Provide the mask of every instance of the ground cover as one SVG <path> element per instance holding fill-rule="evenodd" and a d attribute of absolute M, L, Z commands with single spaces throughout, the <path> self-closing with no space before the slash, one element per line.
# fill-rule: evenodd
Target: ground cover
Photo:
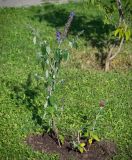
<path fill-rule="evenodd" d="M 58 155 L 54 154 L 43 154 L 34 150 L 26 144 L 26 137 L 31 134 L 41 133 L 42 131 L 36 121 L 36 108 L 32 108 L 32 105 L 40 107 L 43 101 L 43 96 L 39 94 L 39 90 L 36 92 L 36 83 L 34 80 L 34 74 L 40 70 L 36 62 L 36 53 L 37 49 L 32 43 L 33 36 L 29 26 L 39 29 L 44 38 L 50 41 L 54 47 L 54 44 L 56 28 L 61 29 L 65 23 L 70 11 L 74 11 L 76 16 L 71 29 L 70 36 L 74 36 L 78 32 L 84 29 L 85 33 L 81 38 L 79 42 L 79 50 L 72 50 L 72 54 L 69 62 L 63 64 L 62 68 L 60 71 L 60 79 L 64 79 L 64 87 L 59 87 L 56 92 L 55 95 L 59 104 L 65 94 L 64 101 L 65 107 L 64 116 L 59 120 L 63 122 L 59 127 L 62 133 L 69 134 L 76 128 L 83 124 L 86 118 L 91 122 L 94 118 L 99 106 L 98 104 L 101 99 L 105 100 L 107 104 L 104 110 L 104 115 L 98 122 L 98 129 L 97 131 L 101 139 L 112 139 L 118 144 L 118 152 L 115 159 L 123 159 L 121 160 L 131 159 L 131 146 L 132 142 L 131 137 L 132 130 L 131 129 L 131 80 L 131 47 L 129 44 L 125 46 L 124 54 L 112 63 L 118 64 L 118 67 L 113 69 L 110 73 L 104 73 L 100 66 L 100 61 L 97 61 L 95 54 L 99 50 L 93 44 L 96 42 L 90 38 L 95 37 L 97 41 L 101 41 L 100 36 L 104 34 L 102 30 L 102 22 L 100 18 L 96 19 L 97 11 L 92 7 L 87 10 L 82 10 L 82 5 L 76 4 L 67 4 L 63 5 L 48 5 L 40 7 L 23 8 L 15 9 L 0 9 L 0 48 L 1 52 L 0 67 L 0 110 L 0 158 L 3 159 L 46 159 L 44 160 L 58 159 Z M 31 86 L 27 85 L 27 79 L 30 74 L 33 82 Z"/>

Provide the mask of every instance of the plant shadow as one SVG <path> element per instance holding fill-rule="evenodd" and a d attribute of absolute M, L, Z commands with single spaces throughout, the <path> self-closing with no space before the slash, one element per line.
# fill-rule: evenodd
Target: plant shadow
<path fill-rule="evenodd" d="M 11 99 L 13 99 L 18 107 L 22 105 L 26 106 L 28 110 L 29 109 L 32 113 L 32 120 L 36 122 L 35 123 L 39 125 L 44 129 L 44 127 L 42 123 L 42 119 L 40 115 L 39 114 L 39 109 L 41 106 L 42 105 L 38 105 L 35 100 L 35 97 L 39 95 L 39 90 L 41 89 L 37 86 L 33 88 L 32 85 L 32 78 L 31 74 L 29 74 L 25 83 L 23 84 L 10 84 L 11 92 L 11 96 L 10 94 Z"/>
<path fill-rule="evenodd" d="M 80 31 L 84 30 L 84 34 L 81 37 L 85 40 L 85 44 L 83 45 L 87 46 L 90 44 L 93 48 L 97 48 L 98 52 L 99 53 L 95 53 L 96 58 L 100 63 L 102 67 L 104 66 L 104 62 L 106 58 L 107 54 L 106 49 L 108 45 L 108 41 L 109 43 L 113 43 L 113 41 L 108 38 L 108 35 L 114 30 L 114 26 L 110 24 L 105 24 L 100 16 L 96 16 L 96 17 L 92 15 L 88 16 L 82 13 L 76 13 L 76 15 L 72 23 L 72 25 L 70 29 L 70 34 L 74 36 L 76 36 Z M 57 30 L 62 27 L 64 27 L 65 23 L 66 23 L 69 16 L 69 12 L 64 8 L 61 5 L 61 7 L 51 4 L 47 5 L 45 5 L 41 8 L 37 10 L 35 14 L 32 18 L 32 20 L 38 20 L 41 24 L 41 22 L 46 21 L 48 25 L 56 29 Z"/>

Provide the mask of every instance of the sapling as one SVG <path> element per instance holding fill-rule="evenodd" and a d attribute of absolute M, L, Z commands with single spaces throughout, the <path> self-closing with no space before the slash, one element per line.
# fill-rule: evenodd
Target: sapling
<path fill-rule="evenodd" d="M 116 3 L 119 15 L 118 24 L 116 27 L 116 30 L 114 31 L 115 41 L 114 39 L 114 44 L 111 46 L 110 46 L 107 57 L 106 56 L 105 69 L 106 72 L 109 71 L 110 64 L 113 59 L 115 59 L 116 56 L 120 53 L 124 43 L 130 39 L 131 33 L 128 23 L 125 18 L 125 16 L 123 12 L 123 9 L 121 0 L 116 0 Z"/>
<path fill-rule="evenodd" d="M 62 44 L 66 38 L 73 19 L 74 17 L 74 12 L 71 12 L 67 22 L 64 29 L 63 33 L 62 33 L 58 31 L 56 33 L 57 47 L 53 49 L 52 49 L 47 41 L 44 41 L 40 40 L 39 45 L 41 49 L 41 52 L 37 55 L 38 59 L 41 64 L 42 70 L 43 71 L 42 76 L 40 76 L 37 74 L 36 73 L 36 78 L 40 78 L 43 82 L 46 89 L 46 99 L 44 103 L 42 117 L 43 122 L 45 122 L 46 118 L 47 118 L 49 122 L 48 126 L 47 132 L 54 134 L 57 139 L 59 147 L 60 145 L 64 143 L 64 137 L 61 135 L 60 134 L 57 126 L 57 115 L 59 115 L 59 109 L 55 102 L 52 101 L 52 97 L 56 88 L 57 80 L 59 71 L 61 66 L 61 62 L 64 60 L 68 60 L 69 54 L 67 47 L 64 48 L 66 49 L 63 49 Z M 38 34 L 34 36 L 33 41 L 36 45 L 38 37 L 39 39 L 41 38 L 37 36 Z"/>
<path fill-rule="evenodd" d="M 88 4 L 90 3 L 97 7 L 101 12 L 102 13 L 103 11 L 103 17 L 104 25 L 108 25 L 113 26 L 113 30 L 111 32 L 107 33 L 107 39 L 104 40 L 102 47 L 101 52 L 105 53 L 105 55 L 101 61 L 105 61 L 104 64 L 104 68 L 106 72 L 110 70 L 110 65 L 113 60 L 120 54 L 124 45 L 131 37 L 131 24 L 132 18 L 131 20 L 132 5 L 131 0 L 126 0 L 123 4 L 123 1 L 119 0 L 104 1 L 102 0 L 86 0 L 88 3 Z M 115 13 L 118 12 L 117 20 L 115 17 Z M 83 1 L 85 2 L 85 0 Z"/>
<path fill-rule="evenodd" d="M 96 116 L 95 115 L 95 120 L 93 121 L 92 128 L 90 129 L 86 127 L 87 125 L 86 123 L 84 128 L 83 126 L 81 130 L 78 130 L 77 136 L 77 140 L 72 143 L 73 144 L 73 148 L 77 149 L 80 153 L 82 153 L 87 151 L 91 148 L 90 147 L 94 140 L 96 141 L 100 141 L 99 137 L 98 136 L 95 132 L 96 125 L 98 120 L 100 117 L 102 113 L 102 111 L 105 106 L 105 101 L 103 100 L 102 99 L 99 103 L 99 110 Z M 89 145 L 88 150 L 86 150 L 86 149 L 85 145 L 86 147 L 88 143 Z M 82 143 L 81 139 L 82 137 L 84 141 Z"/>

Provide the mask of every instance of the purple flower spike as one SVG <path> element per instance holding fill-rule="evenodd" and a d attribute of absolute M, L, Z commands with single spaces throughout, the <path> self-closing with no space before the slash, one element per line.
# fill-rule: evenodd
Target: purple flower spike
<path fill-rule="evenodd" d="M 59 43 L 61 39 L 61 32 L 57 31 L 56 34 L 56 38 Z"/>
<path fill-rule="evenodd" d="M 72 11 L 70 14 L 70 17 L 74 17 L 75 15 L 74 11 L 73 13 Z"/>

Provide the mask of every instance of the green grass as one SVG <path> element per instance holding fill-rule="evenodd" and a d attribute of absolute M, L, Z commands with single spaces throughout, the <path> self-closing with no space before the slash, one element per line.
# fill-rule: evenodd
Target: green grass
<path fill-rule="evenodd" d="M 79 42 L 80 46 L 78 51 L 74 51 L 69 62 L 65 63 L 60 71 L 60 79 L 65 79 L 64 87 L 61 86 L 57 88 L 55 95 L 59 104 L 61 104 L 61 100 L 64 96 L 65 105 L 64 116 L 59 119 L 64 121 L 58 125 L 62 133 L 69 134 L 76 128 L 83 124 L 83 117 L 87 116 L 91 122 L 94 118 L 99 106 L 97 105 L 102 98 L 108 102 L 105 109 L 103 115 L 98 122 L 98 126 L 97 131 L 101 138 L 112 139 L 118 144 L 118 153 L 115 159 L 118 160 L 127 160 L 131 159 L 131 148 L 132 140 L 131 136 L 132 132 L 131 125 L 132 117 L 131 119 L 132 108 L 131 110 L 132 98 L 131 84 L 132 82 L 131 71 L 128 67 L 126 70 L 114 70 L 109 73 L 106 73 L 93 67 L 87 69 L 83 69 L 79 66 L 86 62 L 85 57 L 90 56 L 94 57 L 94 52 L 91 44 L 94 42 L 91 38 L 97 34 L 98 40 L 103 40 L 98 36 L 106 34 L 101 30 L 102 22 L 99 16 L 97 20 L 95 17 L 99 14 L 92 6 L 87 12 L 86 9 L 82 10 L 82 6 L 78 4 L 70 4 L 68 5 L 47 5 L 42 7 L 38 7 L 11 9 L 0 9 L 0 52 L 1 56 L 0 63 L 0 140 L 0 160 L 16 160 L 31 159 L 58 160 L 57 155 L 49 155 L 40 153 L 32 150 L 25 142 L 27 136 L 33 133 L 41 133 L 41 130 L 39 126 L 33 119 L 32 109 L 29 108 L 29 104 L 24 93 L 23 84 L 25 84 L 28 76 L 31 72 L 32 76 L 39 70 L 39 66 L 36 63 L 36 55 L 37 49 L 32 43 L 33 36 L 29 26 L 31 26 L 39 30 L 44 39 L 49 40 L 54 47 L 55 33 L 55 29 L 58 28 L 62 29 L 71 10 L 76 12 L 76 17 L 71 30 L 72 37 L 73 35 L 85 28 L 85 33 L 81 38 Z M 42 99 L 40 99 L 41 95 L 39 93 L 34 100 L 35 104 L 42 104 Z M 129 57 L 131 52 L 131 46 L 128 45 L 126 56 Z M 34 91 L 35 83 L 33 79 L 33 84 L 28 91 Z M 17 92 L 14 88 L 18 88 L 18 95 L 23 99 L 16 98 Z M 79 53 L 84 59 L 80 59 Z M 88 42 L 87 47 L 83 45 Z M 94 28 L 97 26 L 96 30 L 95 34 Z"/>

